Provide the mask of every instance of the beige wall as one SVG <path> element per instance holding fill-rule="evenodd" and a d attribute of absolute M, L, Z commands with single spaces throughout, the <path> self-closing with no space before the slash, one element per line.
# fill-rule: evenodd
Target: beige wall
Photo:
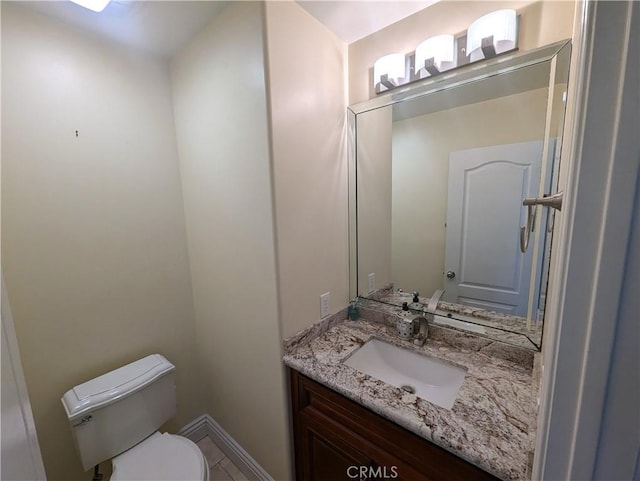
<path fill-rule="evenodd" d="M 177 429 L 203 411 L 196 376 L 194 319 L 168 69 L 166 64 L 109 44 L 67 25 L 10 5 L 2 4 L 2 263 L 13 311 L 22 360 L 48 479 L 53 480 L 90 479 L 91 473 L 83 474 L 60 398 L 72 386 L 148 354 L 159 351 L 177 366 L 178 414 L 168 429 Z"/>
<path fill-rule="evenodd" d="M 388 27 L 349 45 L 349 104 L 355 104 L 375 97 L 372 81 L 372 71 L 375 61 L 382 56 L 393 52 L 406 53 L 412 52 L 420 42 L 431 36 L 444 33 L 457 34 L 466 30 L 474 20 L 491 11 L 504 8 L 515 8 L 520 15 L 520 31 L 519 46 L 521 50 L 528 50 L 572 37 L 574 1 L 551 0 L 533 3 L 529 1 L 472 1 L 446 0 L 437 3 Z"/>
<path fill-rule="evenodd" d="M 357 115 L 357 178 L 358 262 L 358 294 L 362 296 L 369 294 L 369 286 L 368 277 L 371 273 L 375 274 L 375 290 L 380 289 L 393 281 L 391 266 L 392 218 L 392 120 L 393 108 L 389 106 Z"/>
<path fill-rule="evenodd" d="M 544 136 L 548 89 L 544 88 L 399 121 L 393 124 L 393 171 L 392 274 L 395 285 L 407 291 L 416 290 L 428 297 L 437 289 L 442 289 L 445 257 L 445 224 L 446 220 L 449 156 L 451 152 L 473 148 L 536 140 L 541 140 Z"/>
<path fill-rule="evenodd" d="M 203 412 L 208 412 L 277 480 L 291 479 L 287 403 L 280 341 L 319 319 L 319 294 L 331 291 L 333 313 L 348 302 L 347 189 L 345 152 L 346 47 L 294 2 L 233 2 L 167 67 L 166 63 L 112 45 L 65 25 L 5 4 L 2 9 L 2 157 L 2 259 L 43 454 L 50 479 L 81 479 L 81 472 L 59 397 L 73 385 L 153 351 L 165 354 L 178 368 L 179 413 L 168 429 L 176 429 Z M 372 36 L 349 47 L 351 102 L 367 99 L 369 70 L 382 50 L 408 40 L 408 52 L 429 32 L 401 36 L 393 26 L 372 42 Z M 546 4 L 528 7 L 531 15 L 547 19 L 545 30 L 523 27 L 523 46 L 539 38 L 564 37 L 554 18 L 563 7 Z M 488 6 L 461 8 L 464 28 Z M 374 267 L 379 287 L 387 281 L 386 267 Z M 265 47 L 268 52 L 268 75 L 265 79 Z"/>
<path fill-rule="evenodd" d="M 206 409 L 276 480 L 290 480 L 288 420 L 278 314 L 270 161 L 263 50 L 263 5 L 252 2 L 236 2 L 224 9 L 171 63 L 174 103 L 197 328 L 197 348 L 200 371 L 198 377 L 206 399 Z"/>
<path fill-rule="evenodd" d="M 346 45 L 295 2 L 284 1 L 266 3 L 267 35 L 273 159 L 281 316 L 283 336 L 290 336 L 320 319 L 320 294 L 331 291 L 331 312 L 337 312 L 348 304 L 347 180 L 346 147 Z"/>

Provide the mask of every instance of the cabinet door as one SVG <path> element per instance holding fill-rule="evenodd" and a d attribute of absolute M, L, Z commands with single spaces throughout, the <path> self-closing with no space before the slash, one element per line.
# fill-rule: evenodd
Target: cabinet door
<path fill-rule="evenodd" d="M 368 457 L 345 442 L 333 432 L 326 430 L 320 423 L 303 421 L 299 424 L 301 429 L 302 465 L 302 478 L 296 481 L 351 481 L 355 480 L 364 481 L 367 477 L 366 467 L 372 464 Z M 361 467 L 366 468 L 361 471 Z"/>
<path fill-rule="evenodd" d="M 309 390 L 306 378 L 300 385 L 296 375 L 291 379 L 301 397 L 294 396 L 294 429 L 296 473 L 296 481 L 365 481 L 381 479 L 394 479 L 406 481 L 438 481 L 424 475 L 393 455 L 389 450 L 379 447 L 370 437 L 371 431 L 354 429 L 354 422 L 357 417 L 349 410 L 340 413 L 341 408 L 314 390 Z"/>
<path fill-rule="evenodd" d="M 292 370 L 290 374 L 295 448 L 296 481 L 329 481 L 387 479 L 402 481 L 499 481 L 486 472 L 372 412 L 337 393 Z"/>

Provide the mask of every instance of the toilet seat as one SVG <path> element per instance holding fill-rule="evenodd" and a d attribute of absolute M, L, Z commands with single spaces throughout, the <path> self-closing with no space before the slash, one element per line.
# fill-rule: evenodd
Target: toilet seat
<path fill-rule="evenodd" d="M 184 437 L 165 433 L 156 432 L 135 446 L 116 457 L 112 459 L 113 471 L 110 481 L 208 481 L 209 471 L 205 458 L 195 443 Z"/>

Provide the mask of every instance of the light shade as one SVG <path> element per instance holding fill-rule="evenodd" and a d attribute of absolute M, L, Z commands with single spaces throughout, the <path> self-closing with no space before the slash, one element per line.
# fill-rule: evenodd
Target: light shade
<path fill-rule="evenodd" d="M 70 0 L 74 3 L 91 10 L 95 12 L 102 12 L 111 0 Z"/>
<path fill-rule="evenodd" d="M 433 64 L 439 72 L 455 67 L 454 50 L 454 39 L 453 35 L 437 35 L 424 41 L 417 46 L 415 53 L 415 72 L 416 74 L 425 69 L 425 62 L 433 58 Z"/>
<path fill-rule="evenodd" d="M 479 18 L 470 25 L 467 31 L 467 41 L 466 52 L 470 57 L 470 61 L 475 61 L 484 58 L 482 47 L 482 40 L 489 37 L 493 37 L 493 45 L 496 54 L 514 49 L 517 42 L 517 20 L 515 10 L 507 9 L 494 11 Z"/>
<path fill-rule="evenodd" d="M 383 76 L 386 75 L 388 80 L 396 82 L 405 77 L 405 59 L 404 54 L 392 54 L 381 57 L 374 63 L 374 88 L 381 82 Z"/>

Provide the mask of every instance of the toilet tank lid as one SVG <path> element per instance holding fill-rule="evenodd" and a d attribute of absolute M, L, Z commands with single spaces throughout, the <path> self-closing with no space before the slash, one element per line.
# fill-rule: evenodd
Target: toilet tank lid
<path fill-rule="evenodd" d="M 159 378 L 173 371 L 176 367 L 160 354 L 153 354 L 109 372 L 91 380 L 76 386 L 65 393 L 61 400 L 70 421 L 74 421 L 88 412 L 111 404 L 142 389 Z"/>

